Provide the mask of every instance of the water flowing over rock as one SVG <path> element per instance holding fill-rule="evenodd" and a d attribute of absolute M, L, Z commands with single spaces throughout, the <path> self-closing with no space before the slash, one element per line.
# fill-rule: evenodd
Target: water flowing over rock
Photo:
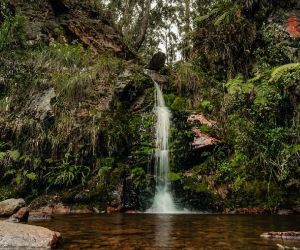
<path fill-rule="evenodd" d="M 0 216 L 10 216 L 14 214 L 14 213 L 18 211 L 18 209 L 19 209 L 25 205 L 25 201 L 22 199 L 10 199 L 0 202 Z"/>
<path fill-rule="evenodd" d="M 153 206 L 147 211 L 153 213 L 173 213 L 177 211 L 171 194 L 169 189 L 170 183 L 168 176 L 169 172 L 169 135 L 171 114 L 169 109 L 166 107 L 162 92 L 158 84 L 155 82 L 156 96 L 156 101 L 155 110 L 157 117 L 156 132 L 156 136 L 155 169 L 154 169 L 156 181 L 156 193 L 154 199 Z"/>
<path fill-rule="evenodd" d="M 35 226 L 5 222 L 0 222 L 0 248 L 29 249 L 36 248 L 40 248 L 45 249 L 54 248 L 58 246 L 62 239 L 60 233 L 52 231 L 46 228 Z"/>

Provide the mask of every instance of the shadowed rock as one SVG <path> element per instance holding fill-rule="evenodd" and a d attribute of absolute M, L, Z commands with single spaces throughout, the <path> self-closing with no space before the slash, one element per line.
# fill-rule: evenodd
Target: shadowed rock
<path fill-rule="evenodd" d="M 24 207 L 20 209 L 19 210 L 19 211 L 11 216 L 8 220 L 9 222 L 13 222 L 17 223 L 22 222 L 27 222 L 28 220 L 29 215 L 29 211 L 28 207 Z"/>
<path fill-rule="evenodd" d="M 148 66 L 148 69 L 153 70 L 154 70 L 158 71 L 164 67 L 166 60 L 166 55 L 162 52 L 158 52 L 154 54 Z"/>

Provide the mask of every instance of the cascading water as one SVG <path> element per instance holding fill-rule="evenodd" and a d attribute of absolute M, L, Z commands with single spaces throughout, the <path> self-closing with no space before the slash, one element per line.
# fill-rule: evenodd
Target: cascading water
<path fill-rule="evenodd" d="M 157 117 L 156 130 L 156 139 L 155 162 L 155 170 L 156 184 L 156 192 L 152 206 L 147 212 L 152 213 L 176 213 L 176 208 L 171 194 L 169 189 L 170 183 L 168 176 L 169 172 L 169 144 L 168 146 L 169 138 L 171 114 L 170 110 L 166 107 L 162 91 L 157 83 L 155 81 L 156 101 L 155 108 L 155 112 Z"/>

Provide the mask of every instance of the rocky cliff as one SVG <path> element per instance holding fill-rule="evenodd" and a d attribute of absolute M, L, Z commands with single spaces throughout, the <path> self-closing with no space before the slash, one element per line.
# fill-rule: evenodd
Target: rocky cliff
<path fill-rule="evenodd" d="M 51 41 L 58 40 L 69 43 L 80 43 L 86 48 L 90 47 L 97 53 L 111 53 L 125 59 L 135 57 L 124 42 L 121 34 L 112 23 L 108 13 L 107 13 L 98 6 L 95 1 L 57 0 L 40 0 L 36 1 L 16 0 L 9 0 L 9 7 L 13 12 L 17 12 L 27 18 L 26 29 L 26 35 L 29 43 L 36 43 L 42 41 L 49 44 Z"/>

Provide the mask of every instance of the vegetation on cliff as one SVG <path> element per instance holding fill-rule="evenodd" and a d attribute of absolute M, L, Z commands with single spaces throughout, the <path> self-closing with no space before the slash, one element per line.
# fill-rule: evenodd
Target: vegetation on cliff
<path fill-rule="evenodd" d="M 286 22 L 290 15 L 297 15 L 297 1 L 239 1 L 223 0 L 209 1 L 201 0 L 170 3 L 162 0 L 148 1 L 129 1 L 125 7 L 123 1 L 90 1 L 80 4 L 72 0 L 26 2 L 9 0 L 0 2 L 0 200 L 16 195 L 32 200 L 40 196 L 60 193 L 62 201 L 68 203 L 87 203 L 100 208 L 113 207 L 145 209 L 149 207 L 154 191 L 152 171 L 154 149 L 153 81 L 143 69 L 153 52 L 164 45 L 168 64 L 160 70 L 159 79 L 164 83 L 165 99 L 173 114 L 171 168 L 170 178 L 179 204 L 192 209 L 209 209 L 218 210 L 227 207 L 241 207 L 254 206 L 270 208 L 296 206 L 300 199 L 300 125 L 299 107 L 300 89 L 299 36 L 288 32 Z M 218 144 L 198 149 L 193 148 L 194 133 L 193 126 L 205 134 L 218 140 Z M 189 115 L 199 113 L 214 121 L 212 126 L 199 122 L 195 125 L 187 121 Z M 175 19 L 178 25 L 172 24 Z"/>

